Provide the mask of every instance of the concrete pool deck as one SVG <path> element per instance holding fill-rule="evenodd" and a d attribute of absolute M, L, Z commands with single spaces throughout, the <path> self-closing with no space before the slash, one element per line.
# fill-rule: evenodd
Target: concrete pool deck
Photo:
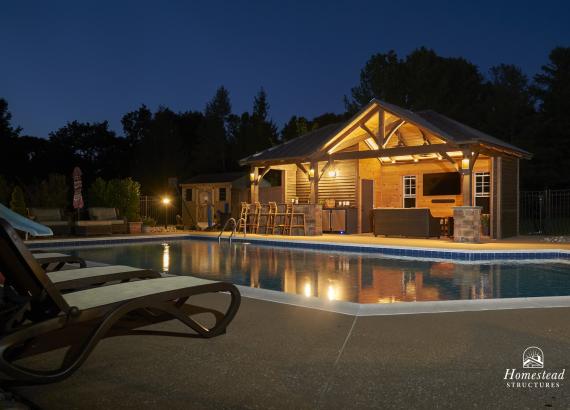
<path fill-rule="evenodd" d="M 51 385 L 17 388 L 15 392 L 43 409 L 225 409 L 252 408 L 275 409 L 426 408 L 568 408 L 570 404 L 569 381 L 563 380 L 559 388 L 507 388 L 504 379 L 506 369 L 522 369 L 522 351 L 529 346 L 539 346 L 545 353 L 545 371 L 559 371 L 570 368 L 570 308 L 532 309 L 392 316 L 358 317 L 245 298 L 241 308 L 226 335 L 210 340 L 191 339 L 178 337 L 138 336 L 116 337 L 103 341 L 77 373 L 63 382 Z M 185 331 L 178 323 L 171 321 L 147 329 L 170 331 Z M 50 364 L 56 357 L 55 352 L 28 359 L 42 366 Z M 211 306 L 221 304 L 220 296 L 202 296 L 198 304 Z"/>

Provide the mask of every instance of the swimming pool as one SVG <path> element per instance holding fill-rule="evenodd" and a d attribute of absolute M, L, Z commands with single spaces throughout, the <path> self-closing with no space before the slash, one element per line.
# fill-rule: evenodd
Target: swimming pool
<path fill-rule="evenodd" d="M 500 262 L 480 264 L 464 264 L 445 261 L 399 259 L 365 253 L 294 248 L 238 242 L 231 243 L 208 240 L 186 240 L 159 242 L 129 243 L 63 248 L 58 249 L 96 262 L 128 265 L 153 269 L 174 274 L 191 275 L 207 279 L 228 281 L 239 285 L 280 291 L 312 297 L 369 304 L 416 301 L 437 301 L 570 295 L 570 265 L 566 262 L 552 262 L 537 264 L 514 262 Z"/>

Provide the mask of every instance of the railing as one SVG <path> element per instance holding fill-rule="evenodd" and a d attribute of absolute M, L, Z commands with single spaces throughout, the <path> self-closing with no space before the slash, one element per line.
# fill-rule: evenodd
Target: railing
<path fill-rule="evenodd" d="M 218 242 L 220 243 L 224 232 L 230 223 L 234 224 L 233 225 L 232 231 L 229 236 L 228 238 L 230 242 L 230 244 L 235 233 L 241 222 L 243 222 L 244 230 L 244 238 L 246 235 L 246 220 L 243 218 L 239 218 L 236 222 L 236 219 L 232 217 L 232 218 L 228 219 L 224 225 L 219 235 L 218 236 Z"/>
<path fill-rule="evenodd" d="M 563 190 L 525 191 L 520 191 L 519 216 L 519 223 L 520 233 L 524 235 L 532 234 L 545 235 L 559 235 L 570 234 L 570 189 Z"/>
<path fill-rule="evenodd" d="M 176 216 L 179 212 L 179 202 L 175 199 L 167 205 L 163 204 L 160 197 L 148 196 L 141 196 L 140 201 L 140 208 L 141 218 L 153 218 L 157 223 L 157 225 L 174 225 L 177 223 Z"/>

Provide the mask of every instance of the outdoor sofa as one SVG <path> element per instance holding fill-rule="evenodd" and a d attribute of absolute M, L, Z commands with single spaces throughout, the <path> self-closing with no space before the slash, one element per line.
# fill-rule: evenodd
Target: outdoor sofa
<path fill-rule="evenodd" d="M 377 208 L 373 210 L 373 229 L 374 235 L 413 237 L 439 237 L 441 234 L 441 219 L 432 216 L 429 208 Z"/>
<path fill-rule="evenodd" d="M 71 232 L 71 223 L 70 218 L 66 216 L 62 209 L 56 208 L 43 208 L 33 207 L 28 209 L 28 217 L 35 221 L 51 228 L 55 235 L 69 235 Z"/>
<path fill-rule="evenodd" d="M 77 278 L 66 286 L 75 289 L 65 294 L 44 271 L 11 226 L 5 220 L 0 218 L 0 270 L 4 275 L 7 282 L 0 289 L 12 301 L 12 305 L 0 313 L 2 317 L 0 332 L 0 373 L 6 382 L 13 384 L 34 384 L 56 382 L 69 376 L 80 367 L 101 339 L 119 334 L 144 334 L 140 327 L 167 320 L 178 319 L 192 330 L 195 337 L 209 338 L 223 334 L 239 309 L 241 297 L 236 287 L 229 283 L 212 281 L 186 276 L 154 278 L 82 289 Z M 36 370 L 16 363 L 20 358 L 62 347 L 69 347 L 59 367 L 51 370 Z M 185 304 L 191 296 L 217 292 L 230 293 L 231 301 L 225 313 Z M 216 323 L 209 328 L 192 318 L 193 313 L 213 313 Z M 97 277 L 85 278 L 84 285 L 97 283 Z M 190 336 L 185 333 L 169 333 L 164 334 L 176 336 Z M 127 316 L 133 321 L 121 322 Z M 122 326 L 113 328 L 120 321 Z M 58 274 L 68 272 L 62 269 Z M 160 333 L 149 330 L 150 334 Z"/>
<path fill-rule="evenodd" d="M 89 220 L 81 220 L 75 222 L 75 233 L 79 235 L 96 235 L 119 234 L 124 234 L 128 232 L 128 223 L 125 217 L 120 217 L 116 208 L 98 207 L 93 207 L 88 209 Z"/>

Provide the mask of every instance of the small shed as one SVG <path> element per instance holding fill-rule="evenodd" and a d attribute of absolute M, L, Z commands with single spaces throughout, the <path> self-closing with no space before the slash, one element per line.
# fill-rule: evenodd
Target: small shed
<path fill-rule="evenodd" d="M 249 174 L 245 172 L 226 172 L 228 173 L 203 174 L 195 176 L 180 184 L 182 192 L 182 214 L 184 226 L 189 227 L 195 226 L 201 228 L 205 228 L 219 222 L 222 215 L 229 214 L 234 217 L 239 216 L 241 202 L 245 202 L 249 200 L 250 185 Z M 270 187 L 270 182 L 264 181 L 262 187 Z"/>

